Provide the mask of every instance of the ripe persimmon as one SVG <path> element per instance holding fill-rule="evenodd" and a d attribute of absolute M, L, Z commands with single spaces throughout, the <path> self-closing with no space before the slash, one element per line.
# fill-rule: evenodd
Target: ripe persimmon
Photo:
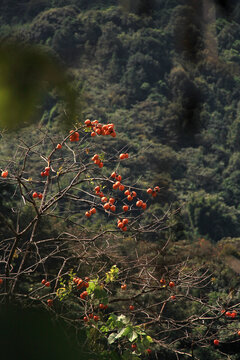
<path fill-rule="evenodd" d="M 145 203 L 143 203 L 141 207 L 142 207 L 143 211 L 144 210 L 147 208 L 147 204 Z"/>
<path fill-rule="evenodd" d="M 105 210 L 109 210 L 110 206 L 110 204 L 108 202 L 103 205 L 105 206 L 103 206 Z"/>
<path fill-rule="evenodd" d="M 47 304 L 50 308 L 53 304 L 53 300 L 52 299 L 48 299 L 47 302 Z"/>
<path fill-rule="evenodd" d="M 100 186 L 96 186 L 94 190 L 98 193 L 100 192 Z"/>
<path fill-rule="evenodd" d="M 98 160 L 99 159 L 99 155 L 97 154 L 96 154 L 92 157 L 92 161 Z"/>
<path fill-rule="evenodd" d="M 86 119 L 84 123 L 85 123 L 86 126 L 90 126 L 91 124 L 91 120 L 90 119 Z"/>
<path fill-rule="evenodd" d="M 5 178 L 8 176 L 8 171 L 6 170 L 4 171 L 2 171 L 1 175 L 4 179 Z"/>

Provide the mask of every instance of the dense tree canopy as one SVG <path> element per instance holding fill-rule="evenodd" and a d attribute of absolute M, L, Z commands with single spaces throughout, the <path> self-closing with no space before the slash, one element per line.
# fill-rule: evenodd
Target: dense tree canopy
<path fill-rule="evenodd" d="M 114 122 L 118 132 L 112 151 L 121 149 L 132 154 L 122 172 L 123 177 L 142 188 L 147 188 L 150 183 L 159 185 L 161 189 L 156 200 L 150 199 L 152 216 L 161 216 L 167 213 L 171 214 L 161 232 L 161 244 L 170 239 L 171 243 L 168 254 L 170 263 L 180 248 L 183 259 L 191 255 L 198 265 L 209 266 L 215 279 L 212 283 L 214 290 L 207 288 L 206 296 L 211 304 L 220 300 L 231 305 L 231 294 L 238 291 L 239 283 L 232 280 L 238 272 L 240 200 L 239 184 L 240 176 L 239 123 L 240 59 L 239 54 L 240 6 L 238 1 L 214 1 L 210 7 L 208 0 L 197 1 L 183 0 L 124 1 L 49 0 L 7 1 L 0 2 L 0 51 L 2 55 L 0 61 L 0 79 L 1 171 L 16 166 L 8 159 L 16 157 L 27 146 L 37 143 L 40 134 L 44 134 L 43 149 L 50 152 L 50 143 L 63 132 L 63 118 L 76 127 L 87 118 L 96 119 L 104 123 Z M 0 208 L 2 213 L 9 217 L 8 227 L 0 217 L 1 234 L 11 237 L 11 227 L 15 220 L 11 212 L 17 207 L 14 184 L 1 181 Z M 55 224 L 49 220 L 42 221 L 38 240 L 54 236 L 63 231 L 59 223 Z M 66 223 L 71 231 L 76 218 L 76 207 L 63 200 L 59 202 L 59 217 L 62 212 L 72 214 Z M 22 223 L 26 225 L 33 215 L 29 207 L 22 207 Z M 160 246 L 157 234 L 150 233 L 143 238 L 153 246 Z M 96 145 L 104 154 L 109 148 L 109 141 L 96 139 Z M 39 173 L 40 166 L 34 157 L 29 163 L 29 172 Z M 31 122 L 35 125 L 9 133 L 11 123 L 25 126 Z M 17 137 L 23 141 L 16 154 L 11 142 Z M 225 343 L 238 341 L 222 330 L 221 335 Z M 95 231 L 103 219 L 99 213 L 93 226 Z M 222 346 L 219 351 L 231 353 L 231 345 Z M 170 360 L 170 355 L 162 350 L 165 357 Z M 228 325 L 237 328 L 238 320 L 234 319 L 235 325 Z M 204 356 L 204 347 L 197 356 Z M 176 304 L 176 313 L 180 311 L 180 306 Z M 218 258 L 218 264 L 209 260 Z M 216 359 L 225 358 L 219 353 Z M 188 350 L 192 345 L 184 344 Z M 112 171 L 115 164 L 109 164 Z"/>

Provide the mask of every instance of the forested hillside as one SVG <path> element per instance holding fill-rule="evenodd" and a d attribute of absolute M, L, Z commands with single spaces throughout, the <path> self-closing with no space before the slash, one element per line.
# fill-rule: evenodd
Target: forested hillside
<path fill-rule="evenodd" d="M 211 8 L 208 1 L 197 2 L 187 1 L 154 1 L 144 8 L 143 3 L 120 2 L 122 6 L 113 1 L 77 1 L 70 0 L 61 2 L 47 1 L 4 1 L 1 6 L 1 38 L 15 37 L 20 41 L 40 44 L 51 48 L 74 76 L 76 84 L 83 94 L 84 106 L 82 117 L 95 117 L 103 121 L 114 119 L 121 134 L 119 144 L 126 147 L 134 153 L 143 152 L 139 161 L 145 170 L 130 167 L 133 174 L 140 176 L 143 183 L 148 183 L 150 179 L 162 186 L 161 206 L 182 206 L 182 232 L 179 236 L 192 239 L 196 236 L 203 236 L 213 241 L 218 241 L 224 237 L 237 237 L 240 230 L 239 220 L 240 216 L 238 204 L 240 197 L 238 186 L 240 177 L 239 126 L 239 100 L 240 76 L 239 71 L 240 59 L 239 52 L 240 8 L 237 2 L 226 12 L 219 7 Z M 54 102 L 52 107 L 44 109 L 43 120 L 54 127 Z"/>
<path fill-rule="evenodd" d="M 67 71 L 73 87 L 78 94 L 78 113 L 69 121 L 73 124 L 83 123 L 85 119 L 97 119 L 104 124 L 114 122 L 118 134 L 114 144 L 110 143 L 112 150 L 121 149 L 131 155 L 122 172 L 124 178 L 142 188 L 159 186 L 161 190 L 155 202 L 151 200 L 151 213 L 163 215 L 167 212 L 172 214 L 161 234 L 164 239 L 170 238 L 172 245 L 170 256 L 176 257 L 180 248 L 184 255 L 189 254 L 201 265 L 217 254 L 219 263 L 210 265 L 214 276 L 212 284 L 216 287 L 209 297 L 210 303 L 221 291 L 225 296 L 239 285 L 232 276 L 239 273 L 240 245 L 240 100 L 240 3 L 236 0 L 228 3 L 206 0 L 141 0 L 135 1 L 111 0 L 4 0 L 0 4 L 0 36 L 1 44 L 18 42 L 23 47 L 29 44 L 40 45 L 45 52 L 53 55 Z M 53 137 L 64 130 L 62 111 L 63 106 L 53 90 L 38 108 L 34 124 L 9 133 L 2 132 L 1 158 L 5 160 L 14 150 L 9 140 L 16 136 L 25 137 L 33 143 L 38 137 L 39 124 Z M 9 203 L 4 199 L 8 188 L 1 184 L 0 205 L 2 212 L 8 211 Z M 97 221 L 91 227 L 97 228 L 105 215 L 96 215 Z M 147 240 L 152 243 L 160 241 L 155 234 L 150 234 Z M 42 171 L 37 163 L 31 162 L 32 169 L 37 172 Z M 108 140 L 101 139 L 103 150 L 110 146 Z M 47 224 L 41 231 L 48 233 L 49 229 Z M 65 211 L 63 202 L 59 211 Z M 221 273 L 218 280 L 214 277 Z"/>

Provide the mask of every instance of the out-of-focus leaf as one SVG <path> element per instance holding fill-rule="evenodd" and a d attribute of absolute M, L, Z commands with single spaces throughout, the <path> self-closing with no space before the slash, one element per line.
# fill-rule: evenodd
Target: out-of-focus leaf
<path fill-rule="evenodd" d="M 41 47 L 19 44 L 12 42 L 6 43 L 2 42 L 0 45 L 0 128 L 14 129 L 26 125 L 34 120 L 44 99 L 49 91 L 56 90 L 57 94 L 65 103 L 65 108 L 68 115 L 66 118 L 73 120 L 76 111 L 77 93 L 71 86 L 66 73 L 64 69 L 57 60 Z"/>

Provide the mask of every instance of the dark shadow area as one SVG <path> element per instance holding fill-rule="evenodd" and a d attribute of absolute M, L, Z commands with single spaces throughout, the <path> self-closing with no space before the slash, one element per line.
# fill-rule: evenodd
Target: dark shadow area
<path fill-rule="evenodd" d="M 0 318 L 1 328 L 0 332 L 1 354 L 1 360 L 8 360 L 22 359 L 27 360 L 51 360 L 55 359 L 62 360 L 73 360 L 77 359 L 86 360 L 90 357 L 83 353 L 85 337 L 84 333 L 80 331 L 78 337 L 79 343 L 77 347 L 74 329 L 66 326 L 63 321 L 51 319 L 51 314 L 43 310 L 27 308 L 25 309 L 14 306 L 5 306 L 1 305 L 0 314 Z"/>

